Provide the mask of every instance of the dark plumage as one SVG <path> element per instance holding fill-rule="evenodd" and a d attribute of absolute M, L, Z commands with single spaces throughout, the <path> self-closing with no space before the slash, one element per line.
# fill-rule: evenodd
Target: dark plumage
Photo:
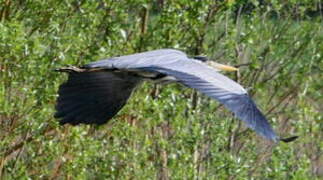
<path fill-rule="evenodd" d="M 69 123 L 75 125 L 80 123 L 91 124 L 101 124 L 105 123 L 110 119 L 124 106 L 131 94 L 133 89 L 140 80 L 138 77 L 131 76 L 127 77 L 125 72 L 103 72 L 73 72 L 69 73 L 68 81 L 61 85 L 59 91 L 56 108 L 57 111 L 55 115 L 56 118 L 61 118 L 60 123 L 62 124 Z"/>

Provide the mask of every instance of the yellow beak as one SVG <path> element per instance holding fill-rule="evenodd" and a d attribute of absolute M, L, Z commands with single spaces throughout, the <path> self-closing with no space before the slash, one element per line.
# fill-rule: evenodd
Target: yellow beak
<path fill-rule="evenodd" d="M 237 71 L 240 69 L 231 66 L 225 65 L 211 61 L 207 61 L 207 64 L 212 67 L 218 70 L 223 71 Z"/>

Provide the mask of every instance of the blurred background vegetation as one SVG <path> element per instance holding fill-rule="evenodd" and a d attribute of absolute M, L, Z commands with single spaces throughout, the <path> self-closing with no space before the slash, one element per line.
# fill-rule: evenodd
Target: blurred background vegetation
<path fill-rule="evenodd" d="M 0 0 L 0 179 L 101 179 L 106 178 L 119 179 L 323 179 L 323 124 L 322 114 L 323 64 L 322 55 L 323 51 L 322 0 L 218 0 L 130 0 L 126 1 L 106 0 Z M 59 126 L 53 115 L 58 86 L 66 79 L 66 75 L 56 73 L 51 70 L 69 64 L 80 65 L 107 57 L 115 56 L 162 48 L 174 48 L 182 50 L 191 55 L 206 55 L 223 64 L 240 65 L 240 74 L 226 74 L 247 88 L 280 136 L 300 135 L 299 139 L 289 144 L 280 143 L 275 145 L 266 141 L 249 130 L 218 103 L 192 90 L 176 84 L 160 87 L 147 83 L 138 89 L 124 109 L 107 124 L 99 127 L 93 126 Z"/>

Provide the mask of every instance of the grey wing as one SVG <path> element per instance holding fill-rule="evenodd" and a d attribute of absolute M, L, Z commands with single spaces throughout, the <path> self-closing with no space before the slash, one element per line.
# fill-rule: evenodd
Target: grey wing
<path fill-rule="evenodd" d="M 103 124 L 113 117 L 125 104 L 130 96 L 133 90 L 139 81 L 137 77 L 128 76 L 126 73 L 120 72 L 102 71 L 104 72 L 71 72 L 70 71 L 68 81 L 61 85 L 58 92 L 59 96 L 57 100 L 55 118 L 59 118 L 61 124 L 69 123 L 75 125 L 80 123 L 89 124 Z"/>
<path fill-rule="evenodd" d="M 278 138 L 270 125 L 264 116 L 257 107 L 251 98 L 247 94 L 245 90 L 237 83 L 223 75 L 211 69 L 205 65 L 198 62 L 194 62 L 190 60 L 185 61 L 187 62 L 182 61 L 172 65 L 160 67 L 147 67 L 142 69 L 149 71 L 154 71 L 166 74 L 174 77 L 180 82 L 187 86 L 195 89 L 205 94 L 206 95 L 219 101 L 227 108 L 233 112 L 235 116 L 246 123 L 248 127 L 252 128 L 254 130 L 259 134 L 264 137 L 277 142 Z"/>
<path fill-rule="evenodd" d="M 145 67 L 154 65 L 156 66 L 167 65 L 165 64 L 175 63 L 179 60 L 187 58 L 186 54 L 180 51 L 172 49 L 159 49 L 161 50 L 156 50 L 129 55 L 111 58 L 94 62 L 93 62 L 82 67 L 87 68 L 96 68 L 117 69 L 133 69 Z"/>

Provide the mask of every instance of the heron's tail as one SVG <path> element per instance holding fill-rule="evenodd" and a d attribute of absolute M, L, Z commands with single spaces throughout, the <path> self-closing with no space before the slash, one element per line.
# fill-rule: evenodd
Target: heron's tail
<path fill-rule="evenodd" d="M 59 87 L 58 96 L 56 107 L 57 111 L 54 116 L 59 119 L 61 124 L 69 123 L 74 125 L 82 123 L 89 124 L 103 124 L 116 115 L 125 104 L 130 96 L 132 91 L 138 82 L 136 79 L 130 78 L 125 79 L 124 76 L 118 75 L 122 72 L 96 71 L 91 72 L 87 71 L 82 71 L 82 68 L 71 67 L 58 69 L 61 72 L 68 72 L 69 74 L 68 80 Z"/>

